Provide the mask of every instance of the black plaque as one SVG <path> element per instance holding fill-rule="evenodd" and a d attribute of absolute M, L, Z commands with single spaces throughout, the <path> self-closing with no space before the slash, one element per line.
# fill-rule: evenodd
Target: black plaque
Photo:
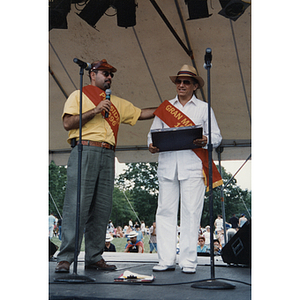
<path fill-rule="evenodd" d="M 159 148 L 159 152 L 169 151 L 173 151 L 190 149 L 201 148 L 193 143 L 193 140 L 197 139 L 201 139 L 202 137 L 203 128 L 198 125 L 195 126 L 182 127 L 178 127 L 159 129 L 151 130 L 152 140 L 153 146 Z"/>

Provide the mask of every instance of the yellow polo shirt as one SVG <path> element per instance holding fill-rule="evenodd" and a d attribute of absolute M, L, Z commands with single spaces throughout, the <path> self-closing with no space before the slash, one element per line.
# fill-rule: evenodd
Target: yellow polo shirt
<path fill-rule="evenodd" d="M 102 114 L 97 114 L 94 118 L 85 124 L 82 128 L 82 140 L 88 140 L 102 142 L 106 142 L 112 145 L 115 145 L 115 138 L 112 130 L 110 126 L 103 117 Z M 113 95 L 111 95 L 111 101 L 114 105 L 118 111 L 120 115 L 120 123 L 130 124 L 131 126 L 135 125 L 141 113 L 141 109 L 134 106 L 133 104 L 126 100 Z M 65 114 L 75 115 L 79 115 L 80 95 L 80 91 L 78 90 L 72 93 L 67 100 L 65 104 L 63 113 L 62 118 L 63 118 Z M 91 100 L 83 93 L 82 98 L 82 111 L 83 113 L 92 109 L 96 107 Z M 76 138 L 76 140 L 79 140 L 79 129 L 74 129 L 69 131 L 68 143 L 71 143 L 71 138 Z"/>

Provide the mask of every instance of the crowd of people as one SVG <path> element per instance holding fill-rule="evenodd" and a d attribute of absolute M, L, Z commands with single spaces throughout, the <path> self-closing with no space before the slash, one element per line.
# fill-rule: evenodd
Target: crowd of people
<path fill-rule="evenodd" d="M 150 249 L 150 253 L 152 253 L 154 249 L 157 251 L 156 234 L 156 222 L 154 222 L 150 228 L 146 226 L 144 221 L 141 221 L 141 225 L 137 222 L 133 223 L 132 219 L 130 219 L 128 225 L 125 225 L 123 230 L 121 226 L 114 227 L 111 219 L 107 227 L 106 240 L 106 246 L 104 251 L 116 251 L 110 249 L 111 242 L 113 238 L 126 238 L 127 242 L 125 247 L 124 252 L 140 253 L 144 253 L 144 236 L 150 236 L 149 239 Z"/>
<path fill-rule="evenodd" d="M 215 218 L 214 225 L 213 239 L 214 245 L 214 255 L 220 255 L 222 249 L 225 245 L 224 228 L 224 222 L 222 216 L 220 213 L 216 219 Z M 226 241 L 228 242 L 247 221 L 245 214 L 241 214 L 239 218 L 235 214 L 234 213 L 227 223 L 225 220 L 226 232 Z M 200 226 L 198 235 L 197 254 L 201 256 L 201 253 L 210 253 L 210 226 L 206 226 L 204 229 Z"/>
<path fill-rule="evenodd" d="M 105 245 L 105 251 L 116 252 L 116 247 L 112 242 L 114 238 L 126 238 L 127 242 L 124 249 L 124 252 L 129 252 L 144 253 L 145 248 L 144 245 L 145 240 L 144 237 L 148 235 L 149 239 L 150 254 L 154 251 L 157 252 L 156 229 L 156 221 L 150 227 L 145 225 L 145 221 L 141 221 L 141 225 L 137 222 L 133 223 L 132 219 L 130 219 L 127 226 L 126 224 L 122 229 L 122 226 L 114 226 L 111 220 L 109 222 L 107 226 Z M 224 231 L 224 223 L 221 215 L 218 215 L 214 223 L 213 241 L 214 241 L 214 255 L 220 255 L 221 251 L 225 244 Z M 210 225 L 205 227 L 199 226 L 197 250 L 197 254 L 200 256 L 204 253 L 210 253 Z M 239 218 L 234 214 L 229 220 L 229 221 L 225 223 L 226 229 L 227 243 L 234 235 L 247 221 L 245 214 L 241 214 Z M 52 212 L 49 216 L 49 236 L 50 240 L 54 236 L 59 238 L 61 241 L 61 219 L 58 219 Z M 176 253 L 180 254 L 180 226 L 177 226 L 177 246 Z"/>
<path fill-rule="evenodd" d="M 143 220 L 140 225 L 136 221 L 134 226 L 131 218 L 128 225 L 125 225 L 123 230 L 121 226 L 114 227 L 114 226 L 111 220 L 107 227 L 106 244 L 107 242 L 105 251 L 117 251 L 109 249 L 113 238 L 127 238 L 127 243 L 123 252 L 133 252 L 144 253 L 144 236 L 149 236 L 150 254 L 155 250 L 157 253 L 156 228 L 156 222 L 153 222 L 151 227 L 145 225 Z M 214 250 L 214 255 L 220 255 L 222 249 L 225 245 L 224 230 L 224 223 L 221 215 L 218 215 L 214 223 L 214 230 L 213 234 Z M 210 253 L 210 225 L 205 227 L 199 226 L 197 250 L 197 254 L 200 255 L 203 253 Z M 227 223 L 225 221 L 227 242 L 231 239 L 234 235 L 247 221 L 245 214 L 241 214 L 239 218 L 234 214 Z M 177 246 L 176 253 L 180 254 L 180 226 L 177 226 Z"/>

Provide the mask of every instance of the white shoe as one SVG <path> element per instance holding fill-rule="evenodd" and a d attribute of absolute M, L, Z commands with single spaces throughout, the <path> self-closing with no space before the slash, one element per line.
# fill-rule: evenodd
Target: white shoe
<path fill-rule="evenodd" d="M 183 273 L 188 274 L 195 274 L 196 273 L 196 269 L 191 267 L 184 267 L 182 270 Z"/>
<path fill-rule="evenodd" d="M 170 271 L 174 271 L 175 269 L 175 265 L 168 266 L 160 265 L 159 264 L 153 267 L 153 271 L 157 272 Z"/>

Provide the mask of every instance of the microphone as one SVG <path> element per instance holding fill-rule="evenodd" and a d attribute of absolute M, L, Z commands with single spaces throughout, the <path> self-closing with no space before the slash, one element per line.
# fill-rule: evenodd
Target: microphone
<path fill-rule="evenodd" d="M 206 64 L 210 64 L 210 63 L 212 59 L 212 50 L 211 48 L 207 48 L 206 51 L 206 53 L 204 59 Z"/>
<path fill-rule="evenodd" d="M 110 101 L 111 90 L 110 89 L 106 89 L 105 91 L 106 95 L 106 99 Z M 109 112 L 105 111 L 105 118 L 108 118 L 109 114 Z"/>
<path fill-rule="evenodd" d="M 87 63 L 80 60 L 76 58 L 75 59 L 74 57 L 73 62 L 77 64 L 82 68 L 86 70 L 90 70 L 92 66 L 91 65 L 90 63 Z"/>

